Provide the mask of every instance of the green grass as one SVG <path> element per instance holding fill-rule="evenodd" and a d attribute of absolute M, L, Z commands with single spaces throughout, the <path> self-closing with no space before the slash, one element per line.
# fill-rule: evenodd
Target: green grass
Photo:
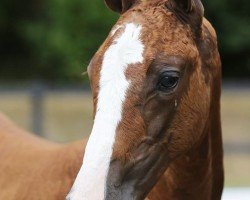
<path fill-rule="evenodd" d="M 75 140 L 83 137 L 87 138 L 90 132 L 93 123 L 92 108 L 92 99 L 90 93 L 73 93 L 66 92 L 62 93 L 47 93 L 44 103 L 44 136 L 50 140 L 60 142 L 65 142 Z M 223 135 L 225 142 L 236 143 L 243 141 L 250 141 L 250 91 L 244 91 L 237 92 L 233 91 L 224 91 L 222 97 L 222 113 Z M 21 127 L 27 130 L 31 130 L 31 111 L 30 100 L 27 93 L 17 94 L 12 94 L 7 93 L 3 94 L 0 94 L 0 110 L 6 114 Z M 250 155 L 226 154 L 225 157 L 225 166 L 226 186 L 250 186 Z"/>

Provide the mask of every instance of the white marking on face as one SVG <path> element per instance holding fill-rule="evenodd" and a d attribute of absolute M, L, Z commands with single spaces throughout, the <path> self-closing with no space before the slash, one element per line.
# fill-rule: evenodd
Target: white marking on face
<path fill-rule="evenodd" d="M 125 25 L 124 26 L 124 32 L 114 40 L 111 46 L 107 50 L 104 55 L 102 66 L 100 73 L 100 79 L 99 84 L 100 88 L 98 96 L 97 109 L 92 132 L 86 147 L 82 166 L 71 191 L 67 198 L 71 200 L 103 200 L 105 197 L 105 192 L 106 182 L 110 161 L 112 155 L 113 147 L 115 141 L 116 129 L 122 117 L 121 115 L 123 103 L 125 99 L 126 93 L 129 87 L 130 83 L 126 78 L 125 73 L 129 64 L 143 63 L 143 56 L 144 46 L 140 40 L 141 26 L 130 23 Z"/>

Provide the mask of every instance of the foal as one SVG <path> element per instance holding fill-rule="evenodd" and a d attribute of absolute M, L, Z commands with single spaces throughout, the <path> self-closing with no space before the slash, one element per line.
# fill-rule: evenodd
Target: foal
<path fill-rule="evenodd" d="M 95 119 L 93 129 L 86 147 L 82 166 L 67 198 L 71 200 L 103 200 L 141 200 L 147 197 L 150 200 L 183 199 L 198 200 L 216 200 L 221 198 L 223 183 L 222 147 L 220 113 L 220 85 L 221 78 L 220 59 L 217 47 L 216 35 L 212 27 L 207 20 L 203 18 L 203 7 L 200 0 L 106 0 L 106 4 L 113 10 L 122 14 L 106 40 L 94 56 L 88 69 L 93 94 Z"/>

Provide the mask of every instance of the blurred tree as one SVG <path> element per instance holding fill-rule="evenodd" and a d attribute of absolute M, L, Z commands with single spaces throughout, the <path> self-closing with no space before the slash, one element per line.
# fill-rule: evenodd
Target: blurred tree
<path fill-rule="evenodd" d="M 39 10 L 35 5 L 33 0 L 25 0 L 21 1 L 15 0 L 11 1 L 7 0 L 1 0 L 0 5 L 0 79 L 7 79 L 11 77 L 14 79 L 19 78 L 25 79 L 30 77 L 29 70 L 29 66 L 31 66 L 31 60 L 30 53 L 32 50 L 32 46 L 28 41 L 26 36 L 22 34 L 23 28 L 23 24 L 32 20 L 36 20 L 40 13 L 38 12 Z"/>
<path fill-rule="evenodd" d="M 248 0 L 234 1 L 236 0 L 203 0 L 204 5 L 205 9 L 205 15 L 211 22 L 215 28 L 217 32 L 219 42 L 219 46 L 222 59 L 224 77 L 240 78 L 241 77 L 250 78 L 250 17 L 249 13 L 250 7 L 250 1 Z"/>
<path fill-rule="evenodd" d="M 36 69 L 43 78 L 50 79 L 56 79 L 81 78 L 81 72 L 85 71 L 90 58 L 104 39 L 115 20 L 116 16 L 105 8 L 104 2 L 99 0 L 83 1 L 85 0 L 49 0 L 44 3 L 44 16 L 37 22 L 27 23 L 25 29 L 25 34 L 29 42 L 34 45 L 35 52 L 34 56 L 36 57 L 38 62 L 35 66 Z"/>
<path fill-rule="evenodd" d="M 49 81 L 62 80 L 66 81 L 70 79 L 78 81 L 82 79 L 81 73 L 85 70 L 91 57 L 104 39 L 115 22 L 118 15 L 108 10 L 105 6 L 104 1 L 100 0 L 93 0 L 89 1 L 79 0 L 52 0 L 42 1 L 26 0 L 26 2 L 15 0 L 11 3 L 7 0 L 3 0 L 0 4 L 0 14 L 1 19 L 0 23 L 1 27 L 0 33 L 1 37 L 0 76 L 1 80 L 6 79 L 40 79 Z"/>
<path fill-rule="evenodd" d="M 89 1 L 83 0 L 25 0 L 21 1 L 17 0 L 1 0 L 0 7 L 0 79 L 3 80 L 17 79 L 21 80 L 40 79 L 50 81 L 58 81 L 62 80 L 67 81 L 82 80 L 81 72 L 85 70 L 88 63 L 93 54 L 105 38 L 118 16 L 106 8 L 103 0 L 93 0 Z M 237 1 L 233 0 L 203 0 L 206 17 L 210 20 L 217 30 L 219 40 L 220 52 L 222 56 L 224 77 L 250 77 L 250 15 L 248 14 L 250 5 L 250 1 L 246 0 Z"/>

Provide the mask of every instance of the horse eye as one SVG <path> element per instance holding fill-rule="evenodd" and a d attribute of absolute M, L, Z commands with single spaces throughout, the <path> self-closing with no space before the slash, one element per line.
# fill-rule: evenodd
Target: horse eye
<path fill-rule="evenodd" d="M 158 90 L 160 91 L 167 92 L 172 90 L 177 86 L 179 79 L 179 74 L 176 72 L 167 72 L 163 74 L 162 74 L 157 85 Z"/>

